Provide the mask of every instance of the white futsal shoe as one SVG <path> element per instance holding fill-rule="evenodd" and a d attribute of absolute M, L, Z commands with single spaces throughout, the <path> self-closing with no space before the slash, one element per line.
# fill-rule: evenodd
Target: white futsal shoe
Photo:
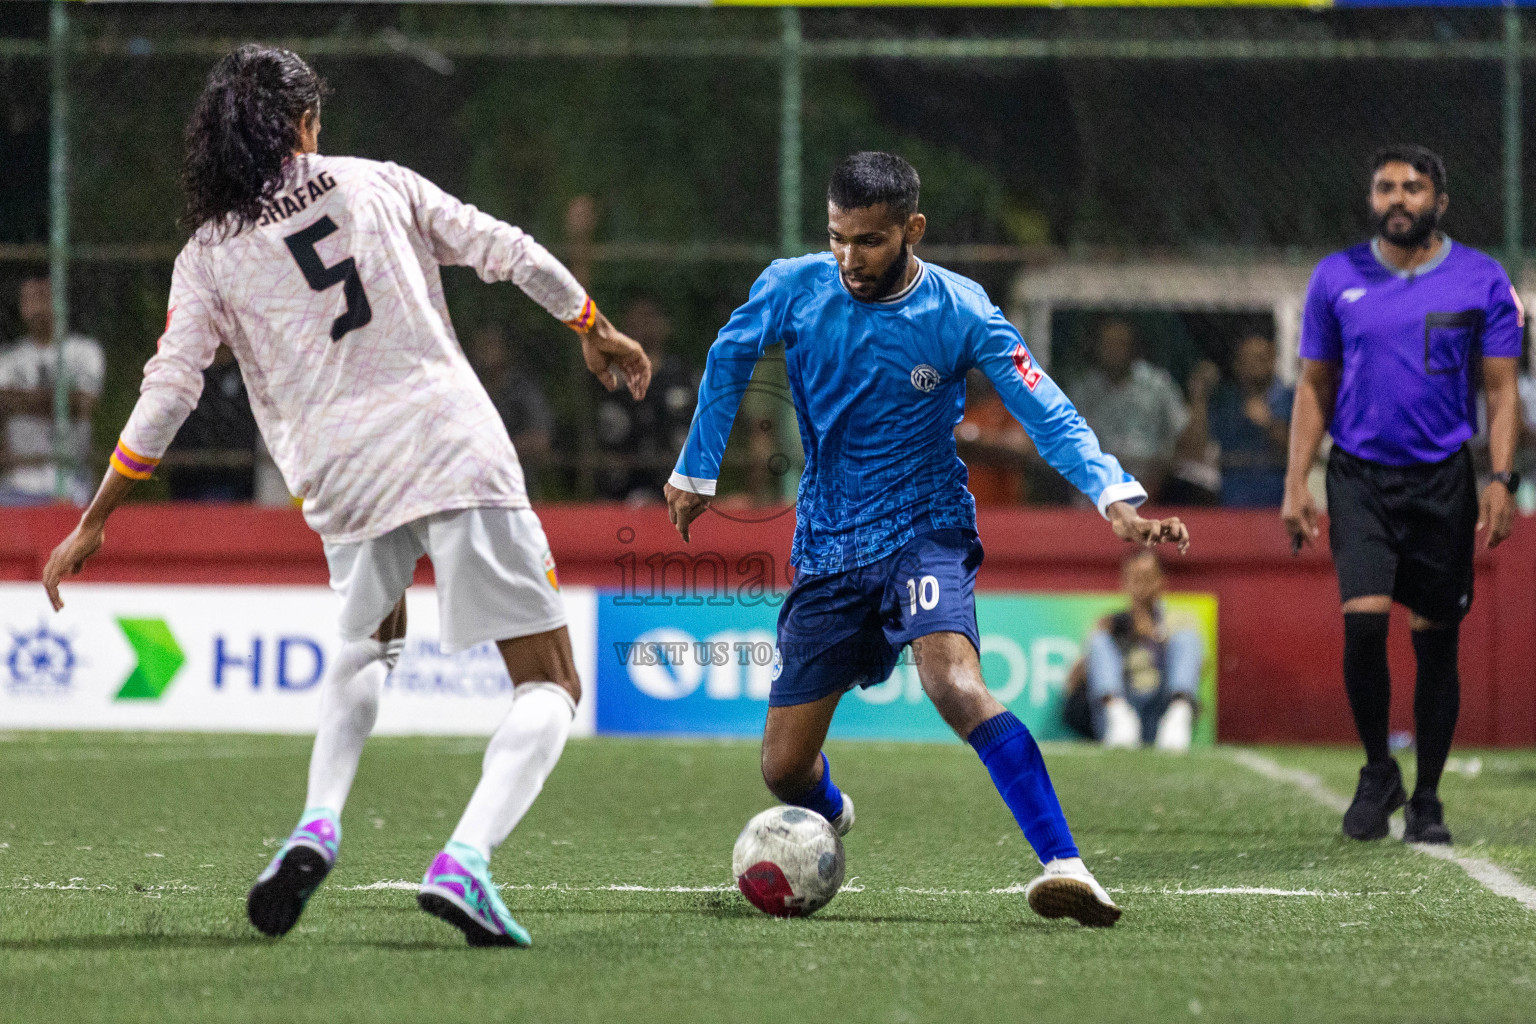
<path fill-rule="evenodd" d="M 1193 708 L 1188 699 L 1176 698 L 1169 704 L 1159 723 L 1155 739 L 1156 750 L 1172 753 L 1188 753 L 1192 742 Z"/>
<path fill-rule="evenodd" d="M 1051 919 L 1069 917 L 1086 927 L 1111 927 L 1118 921 L 1122 912 L 1079 857 L 1054 859 L 1044 866 L 1043 873 L 1028 884 L 1025 891 L 1030 908 L 1040 916 Z"/>
<path fill-rule="evenodd" d="M 843 801 L 843 809 L 831 822 L 839 837 L 846 836 L 853 826 L 855 821 L 855 811 L 854 804 L 850 796 L 846 792 L 842 793 Z"/>
<path fill-rule="evenodd" d="M 1123 697 L 1115 696 L 1108 699 L 1104 704 L 1105 728 L 1102 744 L 1107 749 L 1135 749 L 1140 746 L 1142 733 L 1142 723 L 1138 714 Z"/>

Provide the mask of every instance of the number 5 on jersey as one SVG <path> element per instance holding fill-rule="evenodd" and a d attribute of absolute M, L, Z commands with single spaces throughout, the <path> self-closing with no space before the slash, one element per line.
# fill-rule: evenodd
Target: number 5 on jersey
<path fill-rule="evenodd" d="M 334 342 L 352 330 L 363 327 L 371 321 L 372 312 L 353 258 L 349 257 L 330 267 L 325 266 L 315 247 L 316 243 L 337 231 L 338 227 L 329 216 L 323 216 L 310 226 L 292 235 L 285 237 L 285 241 L 309 286 L 316 291 L 324 291 L 339 283 L 344 283 L 345 311 L 333 321 L 330 334 Z"/>

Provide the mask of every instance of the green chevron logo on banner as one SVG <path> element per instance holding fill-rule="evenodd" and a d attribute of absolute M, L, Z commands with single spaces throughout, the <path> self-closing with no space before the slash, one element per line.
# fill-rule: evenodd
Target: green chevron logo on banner
<path fill-rule="evenodd" d="M 116 696 L 116 700 L 156 700 L 161 698 L 185 660 L 185 655 L 163 619 L 117 618 L 117 622 L 138 657 L 137 665 L 124 682 Z"/>

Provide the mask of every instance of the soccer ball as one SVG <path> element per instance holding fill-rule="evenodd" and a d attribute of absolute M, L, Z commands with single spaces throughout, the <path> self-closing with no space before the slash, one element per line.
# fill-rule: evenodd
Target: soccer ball
<path fill-rule="evenodd" d="M 800 807 L 778 806 L 754 816 L 739 835 L 734 846 L 732 866 L 739 888 L 748 901 L 767 914 L 782 917 L 808 916 L 827 904 L 836 895 L 845 875 L 845 854 L 841 838 L 824 816 Z"/>

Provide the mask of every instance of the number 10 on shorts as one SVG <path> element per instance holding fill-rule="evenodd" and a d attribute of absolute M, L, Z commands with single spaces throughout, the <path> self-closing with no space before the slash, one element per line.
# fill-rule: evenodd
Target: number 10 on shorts
<path fill-rule="evenodd" d="M 934 575 L 926 575 L 918 579 L 909 578 L 905 581 L 908 592 L 910 614 L 915 615 L 919 609 L 930 610 L 937 606 L 939 599 L 939 583 Z"/>

